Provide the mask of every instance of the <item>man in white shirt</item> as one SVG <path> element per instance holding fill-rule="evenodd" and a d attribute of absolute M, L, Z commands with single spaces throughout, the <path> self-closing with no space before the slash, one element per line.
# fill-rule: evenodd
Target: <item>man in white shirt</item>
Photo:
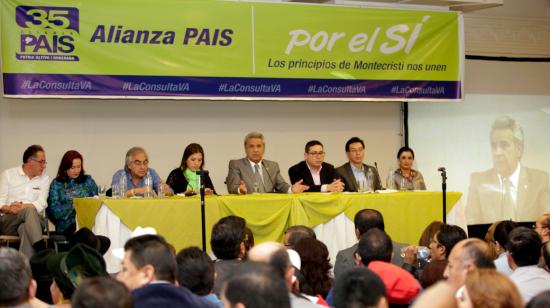
<path fill-rule="evenodd" d="M 523 227 L 517 227 L 509 233 L 508 254 L 508 261 L 513 272 L 509 277 L 516 285 L 525 303 L 526 303 L 533 297 L 546 290 L 550 290 L 550 273 L 538 266 L 539 259 L 541 254 L 541 240 L 539 236 L 534 230 Z"/>
<path fill-rule="evenodd" d="M 25 151 L 23 155 L 23 165 L 5 170 L 0 176 L 0 233 L 8 235 L 19 235 L 21 239 L 20 244 L 20 251 L 30 259 L 35 250 L 40 250 L 46 247 L 42 239 L 42 230 L 40 214 L 47 206 L 47 200 L 49 184 L 49 177 L 43 173 L 47 165 L 45 153 L 43 149 L 40 145 L 31 145 Z"/>

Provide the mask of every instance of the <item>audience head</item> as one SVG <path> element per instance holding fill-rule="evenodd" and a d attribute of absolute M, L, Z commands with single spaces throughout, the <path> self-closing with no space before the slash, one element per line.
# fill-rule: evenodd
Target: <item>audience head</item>
<path fill-rule="evenodd" d="M 536 265 L 539 261 L 541 254 L 541 247 L 542 243 L 539 235 L 532 229 L 524 227 L 517 227 L 511 231 L 509 235 L 508 248 L 509 255 L 508 256 L 508 260 L 511 268 L 514 270 L 518 267 L 533 265 Z"/>
<path fill-rule="evenodd" d="M 377 228 L 383 231 L 385 230 L 384 220 L 382 215 L 379 211 L 372 209 L 363 209 L 355 214 L 354 220 L 355 230 L 357 238 L 358 238 L 363 234 L 372 228 Z"/>
<path fill-rule="evenodd" d="M 52 287 L 50 289 L 52 293 L 52 299 L 55 304 L 60 303 L 63 299 L 70 300 L 74 292 L 86 278 L 101 276 L 107 276 L 106 265 L 102 255 L 96 249 L 84 244 L 77 244 L 67 252 L 51 255 L 48 257 L 47 264 L 48 269 L 53 279 Z"/>
<path fill-rule="evenodd" d="M 513 119 L 507 116 L 503 116 L 496 119 L 492 126 L 490 137 L 492 153 L 493 164 L 498 173 L 505 177 L 509 177 L 515 171 L 523 153 L 523 144 L 524 136 L 523 131 L 519 124 Z"/>
<path fill-rule="evenodd" d="M 25 256 L 21 253 L 11 248 L 1 247 L 0 252 L 0 306 L 5 307 L 19 306 L 29 301 L 34 295 L 36 291 L 36 283 L 32 278 L 31 270 L 28 262 Z"/>
<path fill-rule="evenodd" d="M 36 282 L 37 287 L 35 297 L 45 302 L 50 303 L 52 302 L 52 299 L 50 289 L 53 279 L 48 269 L 47 264 L 47 259 L 56 252 L 52 249 L 45 249 L 34 253 L 29 260 L 29 262 L 33 278 Z"/>
<path fill-rule="evenodd" d="M 69 246 L 72 247 L 78 244 L 85 244 L 97 250 L 100 254 L 105 255 L 109 248 L 111 243 L 109 237 L 94 234 L 91 230 L 86 227 L 83 227 L 74 233 L 70 239 Z"/>
<path fill-rule="evenodd" d="M 465 288 L 462 289 L 462 294 L 458 294 L 457 299 L 460 307 L 477 307 L 512 308 L 523 307 L 523 301 L 514 283 L 505 275 L 494 270 L 488 269 L 470 270 L 465 280 Z"/>
<path fill-rule="evenodd" d="M 433 221 L 425 228 L 419 240 L 419 246 L 423 246 L 428 247 L 430 244 L 435 235 L 440 229 L 443 224 L 443 222 L 439 221 Z"/>
<path fill-rule="evenodd" d="M 441 260 L 448 259 L 450 253 L 454 246 L 460 241 L 467 238 L 465 231 L 461 228 L 455 225 L 443 224 L 438 232 L 434 236 L 429 246 L 432 260 Z"/>
<path fill-rule="evenodd" d="M 29 177 L 33 177 L 41 175 L 44 171 L 47 163 L 44 149 L 39 145 L 31 145 L 24 151 L 23 156 L 23 166 L 25 171 Z"/>
<path fill-rule="evenodd" d="M 185 171 L 188 167 L 192 171 L 202 170 L 204 165 L 204 153 L 203 149 L 200 144 L 195 143 L 191 143 L 185 148 L 182 159 L 180 165 L 181 170 Z"/>
<path fill-rule="evenodd" d="M 250 251 L 248 257 L 249 260 L 255 262 L 266 263 L 274 269 L 277 275 L 284 279 L 288 289 L 290 290 L 292 283 L 292 277 L 294 273 L 294 269 L 292 266 L 288 252 L 281 244 L 274 242 L 264 242 L 253 247 Z"/>
<path fill-rule="evenodd" d="M 290 308 L 290 298 L 288 294 L 288 290 L 283 279 L 279 276 L 273 268 L 266 264 L 255 262 L 244 262 L 238 266 L 231 277 L 226 283 L 222 291 L 222 299 L 226 307 L 267 308 Z"/>
<path fill-rule="evenodd" d="M 286 229 L 284 233 L 283 240 L 283 244 L 285 247 L 293 249 L 297 242 L 304 238 L 309 238 L 316 239 L 316 235 L 314 231 L 310 228 L 306 226 L 302 225 L 295 225 L 297 226 L 292 226 Z"/>
<path fill-rule="evenodd" d="M 300 270 L 305 279 L 304 283 L 300 283 L 300 289 L 302 293 L 314 296 L 319 294 L 325 298 L 332 286 L 332 280 L 330 277 L 330 270 L 332 267 L 330 263 L 329 252 L 325 244 L 316 239 L 305 238 L 297 242 L 294 249 L 299 255 L 301 260 L 301 266 Z"/>
<path fill-rule="evenodd" d="M 78 152 L 74 150 L 70 150 L 65 153 L 62 158 L 59 166 L 56 178 L 58 181 L 65 182 L 69 181 L 70 179 L 74 179 L 75 181 L 80 183 L 85 180 L 85 172 L 83 164 L 83 159 L 82 155 Z"/>
<path fill-rule="evenodd" d="M 345 147 L 346 154 L 348 158 L 349 161 L 354 164 L 360 164 L 363 162 L 365 154 L 365 150 L 364 152 L 365 146 L 363 140 L 362 140 L 358 137 L 352 137 L 346 142 Z"/>
<path fill-rule="evenodd" d="M 251 229 L 247 227 L 245 227 L 245 236 L 244 245 L 245 250 L 244 259 L 246 259 L 248 255 L 248 252 L 254 247 L 255 243 L 255 241 L 253 233 Z"/>
<path fill-rule="evenodd" d="M 364 233 L 360 238 L 356 254 L 356 263 L 368 266 L 370 262 L 374 261 L 391 262 L 393 249 L 393 245 L 390 237 L 384 231 L 377 228 L 373 228 Z"/>
<path fill-rule="evenodd" d="M 333 298 L 335 307 L 340 308 L 371 307 L 387 307 L 388 305 L 385 296 L 386 290 L 383 281 L 375 273 L 368 269 L 363 267 L 356 267 L 345 271 L 344 273 L 337 278 L 335 282 Z"/>
<path fill-rule="evenodd" d="M 475 269 L 495 269 L 489 245 L 485 242 L 476 238 L 469 238 L 461 241 L 454 246 L 448 259 L 447 265 L 445 269 L 444 276 L 451 285 L 456 289 L 457 289 L 463 285 L 467 275 L 471 271 Z"/>
<path fill-rule="evenodd" d="M 545 308 L 550 307 L 550 290 L 541 293 L 537 295 L 530 300 L 525 307 L 528 308 Z"/>
<path fill-rule="evenodd" d="M 426 307 L 437 308 L 456 308 L 458 307 L 455 295 L 457 291 L 447 283 L 443 281 L 439 281 L 422 292 L 415 301 L 411 308 L 422 308 Z"/>
<path fill-rule="evenodd" d="M 176 279 L 177 264 L 174 256 L 167 244 L 164 238 L 158 235 L 142 235 L 128 240 L 124 246 L 124 257 L 122 263 L 122 269 L 117 275 L 117 280 L 121 281 L 131 290 L 141 287 L 156 281 L 166 281 L 170 283 L 174 283 Z"/>
<path fill-rule="evenodd" d="M 324 149 L 323 145 L 320 141 L 316 140 L 311 140 L 306 143 L 305 147 L 304 158 L 309 166 L 315 168 L 320 168 L 324 160 Z"/>
<path fill-rule="evenodd" d="M 222 218 L 213 226 L 210 243 L 214 254 L 218 259 L 229 260 L 245 257 L 245 244 L 244 242 L 246 237 L 246 222 L 242 217 L 234 216 L 228 216 Z"/>
<path fill-rule="evenodd" d="M 550 239 L 550 214 L 545 214 L 540 217 L 537 220 L 534 227 L 534 230 L 539 234 L 541 238 L 543 243 L 548 242 Z"/>
<path fill-rule="evenodd" d="M 262 160 L 265 150 L 265 143 L 263 134 L 258 132 L 251 132 L 245 136 L 244 144 L 246 155 L 249 160 L 253 162 L 258 163 Z"/>
<path fill-rule="evenodd" d="M 492 224 L 491 224 L 486 232 L 484 237 L 484 241 L 488 244 L 491 251 L 491 255 L 493 260 L 497 258 L 499 254 L 498 252 L 497 254 L 497 245 L 494 236 L 496 226 L 502 221 L 497 221 Z"/>
<path fill-rule="evenodd" d="M 126 154 L 125 161 L 125 171 L 131 174 L 132 177 L 141 178 L 145 177 L 147 173 L 149 163 L 148 156 L 145 150 L 141 147 L 136 146 L 129 149 Z"/>
<path fill-rule="evenodd" d="M 94 277 L 85 280 L 76 290 L 72 296 L 71 305 L 74 308 L 91 308 L 102 307 L 125 308 L 129 308 L 133 307 L 133 301 L 129 291 L 123 283 L 109 277 Z"/>
<path fill-rule="evenodd" d="M 506 252 L 506 248 L 508 244 L 509 233 L 515 228 L 519 225 L 515 222 L 511 221 L 500 221 L 496 226 L 494 232 L 494 240 L 497 246 L 497 251 L 500 253 Z"/>
<path fill-rule="evenodd" d="M 179 285 L 187 288 L 194 293 L 201 296 L 211 293 L 214 285 L 215 272 L 213 263 L 208 254 L 197 247 L 190 247 L 182 250 L 178 253 L 176 257 L 178 273 L 177 278 Z"/>

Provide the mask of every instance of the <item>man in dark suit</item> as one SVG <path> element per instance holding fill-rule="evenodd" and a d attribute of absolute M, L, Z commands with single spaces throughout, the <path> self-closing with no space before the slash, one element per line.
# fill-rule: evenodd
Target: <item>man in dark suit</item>
<path fill-rule="evenodd" d="M 324 149 L 322 143 L 316 140 L 313 140 L 306 143 L 304 156 L 305 160 L 289 168 L 289 176 L 292 184 L 302 182 L 309 187 L 308 192 L 340 192 L 344 190 L 344 183 L 340 180 L 335 171 L 333 165 L 324 162 Z"/>
<path fill-rule="evenodd" d="M 345 147 L 346 153 L 349 161 L 336 169 L 336 171 L 342 179 L 345 185 L 345 190 L 351 192 L 356 192 L 359 190 L 358 183 L 367 183 L 369 172 L 372 177 L 371 188 L 374 190 L 380 190 L 382 187 L 378 171 L 375 167 L 363 163 L 365 155 L 365 148 L 363 140 L 357 137 L 353 137 L 347 141 Z"/>
<path fill-rule="evenodd" d="M 291 193 L 297 193 L 302 192 L 310 187 L 303 185 L 301 181 L 291 186 L 281 177 L 279 166 L 276 162 L 263 159 L 265 148 L 265 144 L 263 134 L 256 132 L 251 132 L 245 137 L 244 144 L 246 154 L 245 158 L 230 161 L 228 174 L 226 181 L 228 192 L 232 194 L 262 193 L 266 192 Z"/>
<path fill-rule="evenodd" d="M 483 172 L 471 173 L 466 215 L 468 224 L 475 224 L 492 223 L 499 220 L 528 221 L 533 221 L 542 214 L 548 212 L 549 206 L 543 202 L 543 194 L 548 188 L 549 184 L 547 172 L 526 167 L 520 163 L 524 148 L 524 139 L 523 130 L 516 121 L 507 116 L 496 118 L 490 134 L 493 168 Z"/>

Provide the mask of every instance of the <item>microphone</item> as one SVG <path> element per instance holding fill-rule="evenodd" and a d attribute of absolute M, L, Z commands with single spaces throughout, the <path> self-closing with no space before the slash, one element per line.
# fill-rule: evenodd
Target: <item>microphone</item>
<path fill-rule="evenodd" d="M 445 172 L 446 170 L 446 168 L 444 167 L 439 167 L 437 170 L 440 172 Z"/>
<path fill-rule="evenodd" d="M 376 170 L 377 169 L 378 170 L 377 162 L 375 160 L 374 165 Z"/>
<path fill-rule="evenodd" d="M 272 189 L 271 191 L 272 193 L 275 188 L 275 186 L 272 179 L 267 166 L 265 164 L 263 160 L 262 161 L 262 165 L 265 171 L 266 171 L 267 177 L 268 177 L 270 182 L 272 186 Z"/>

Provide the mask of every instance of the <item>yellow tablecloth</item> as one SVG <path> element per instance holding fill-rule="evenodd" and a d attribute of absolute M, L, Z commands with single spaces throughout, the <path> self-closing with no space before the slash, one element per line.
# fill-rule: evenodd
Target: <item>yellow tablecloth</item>
<path fill-rule="evenodd" d="M 342 213 L 352 220 L 356 212 L 365 208 L 377 209 L 383 214 L 386 225 L 386 230 L 395 241 L 407 243 L 415 243 L 426 226 L 434 220 L 442 220 L 442 211 L 441 207 L 442 197 L 441 192 L 398 192 L 383 194 L 352 194 L 342 193 L 330 194 L 314 193 L 292 194 L 267 194 L 206 196 L 206 221 L 207 241 L 209 241 L 211 228 L 219 218 L 230 215 L 237 215 L 245 218 L 255 237 L 256 242 L 271 240 L 280 241 L 283 233 L 288 226 L 301 224 L 313 227 L 325 223 Z M 174 197 L 159 199 L 112 199 L 76 198 L 74 202 L 79 226 L 93 228 L 95 217 L 102 203 L 119 217 L 122 223 L 132 230 L 139 226 L 150 226 L 154 228 L 179 250 L 190 245 L 201 246 L 201 223 L 200 198 L 196 197 Z M 450 191 L 447 195 L 447 211 L 449 212 L 461 197 L 461 193 Z"/>

